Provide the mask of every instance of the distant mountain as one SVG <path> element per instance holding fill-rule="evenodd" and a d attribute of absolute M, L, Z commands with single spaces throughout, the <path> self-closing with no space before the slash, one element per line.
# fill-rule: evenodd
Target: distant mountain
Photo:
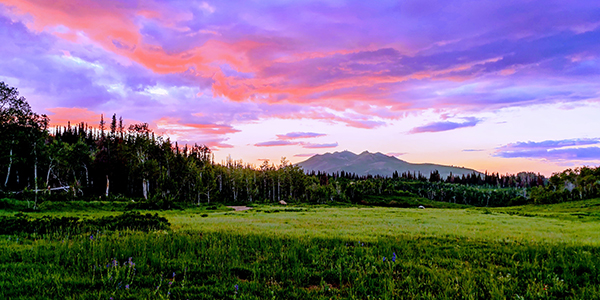
<path fill-rule="evenodd" d="M 397 170 L 400 175 L 405 172 L 420 173 L 428 178 L 432 171 L 437 170 L 440 174 L 441 178 L 445 179 L 451 173 L 456 176 L 460 176 L 479 172 L 472 169 L 458 167 L 433 164 L 415 164 L 404 161 L 397 158 L 380 153 L 372 153 L 365 151 L 358 155 L 348 151 L 328 153 L 320 155 L 315 155 L 304 161 L 296 164 L 303 168 L 306 172 L 319 171 L 327 173 L 331 173 L 343 171 L 360 175 L 373 175 L 392 176 L 393 172 Z"/>

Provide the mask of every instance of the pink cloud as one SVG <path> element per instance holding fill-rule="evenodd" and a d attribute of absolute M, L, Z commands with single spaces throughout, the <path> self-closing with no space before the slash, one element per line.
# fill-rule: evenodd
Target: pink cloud
<path fill-rule="evenodd" d="M 311 157 L 315 155 L 317 155 L 317 153 L 306 153 L 302 154 L 296 154 L 293 156 L 298 157 Z"/>
<path fill-rule="evenodd" d="M 178 118 L 171 118 L 165 117 L 153 122 L 153 126 L 158 133 L 170 137 L 183 143 L 192 143 L 203 144 L 214 150 L 218 148 L 233 148 L 233 145 L 225 143 L 229 139 L 226 135 L 233 133 L 239 132 L 239 130 L 234 128 L 230 125 L 209 123 L 201 123 L 183 122 Z"/>
<path fill-rule="evenodd" d="M 75 125 L 82 122 L 90 125 L 95 128 L 100 120 L 101 114 L 96 113 L 85 108 L 75 108 L 57 107 L 55 108 L 46 108 L 50 113 L 49 115 L 51 122 L 50 126 L 66 126 L 70 121 L 70 124 Z"/>

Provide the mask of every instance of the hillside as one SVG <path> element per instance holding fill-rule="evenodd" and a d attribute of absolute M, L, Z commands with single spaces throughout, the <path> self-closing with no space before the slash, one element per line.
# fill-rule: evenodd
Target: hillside
<path fill-rule="evenodd" d="M 397 158 L 380 153 L 372 153 L 365 151 L 358 155 L 346 150 L 342 152 L 327 153 L 320 155 L 316 155 L 304 161 L 297 164 L 302 167 L 306 172 L 319 171 L 329 173 L 344 171 L 361 175 L 374 175 L 391 176 L 395 170 L 400 174 L 405 172 L 420 173 L 428 177 L 432 171 L 437 170 L 443 179 L 452 174 L 458 176 L 470 174 L 474 172 L 480 173 L 472 169 L 458 167 L 433 164 L 415 164 L 404 161 Z"/>

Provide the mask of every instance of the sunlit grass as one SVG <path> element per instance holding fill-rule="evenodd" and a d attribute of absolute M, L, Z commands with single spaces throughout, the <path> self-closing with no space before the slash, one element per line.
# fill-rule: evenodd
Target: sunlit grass
<path fill-rule="evenodd" d="M 303 236 L 324 238 L 334 237 L 357 240 L 371 240 L 388 236 L 436 236 L 491 240 L 512 240 L 522 242 L 566 243 L 598 245 L 600 241 L 600 222 L 584 222 L 572 219 L 549 218 L 541 216 L 530 217 L 506 214 L 483 209 L 427 209 L 343 207 L 327 208 L 316 207 L 304 208 L 300 211 L 285 212 L 285 208 L 267 206 L 241 212 L 211 213 L 206 217 L 201 217 L 192 211 L 176 212 L 163 212 L 177 230 L 225 231 L 251 233 L 263 233 L 298 237 Z"/>

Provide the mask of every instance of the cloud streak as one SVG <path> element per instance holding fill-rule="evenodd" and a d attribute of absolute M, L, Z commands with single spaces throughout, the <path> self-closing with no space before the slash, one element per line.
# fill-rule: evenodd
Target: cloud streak
<path fill-rule="evenodd" d="M 430 123 L 423 126 L 415 127 L 408 132 L 412 134 L 418 133 L 435 132 L 440 132 L 452 130 L 462 128 L 469 127 L 473 127 L 482 121 L 476 118 L 465 118 L 465 122 L 459 122 L 461 123 L 448 121 L 436 122 Z"/>
<path fill-rule="evenodd" d="M 254 146 L 259 147 L 265 147 L 284 146 L 297 145 L 298 143 L 299 142 L 294 142 L 282 140 L 277 140 L 275 141 L 270 141 L 262 142 L 254 144 Z"/>
<path fill-rule="evenodd" d="M 320 143 L 322 144 L 316 143 L 306 143 L 301 146 L 304 148 L 314 149 L 319 148 L 334 148 L 338 146 L 338 143 L 336 142 L 334 143 Z"/>
<path fill-rule="evenodd" d="M 277 138 L 281 140 L 291 140 L 295 139 L 314 138 L 319 137 L 326 136 L 326 134 L 310 132 L 292 132 L 282 135 L 277 135 Z"/>
<path fill-rule="evenodd" d="M 595 138 L 591 139 L 586 139 L 549 140 L 540 142 L 519 142 L 499 147 L 494 154 L 494 156 L 506 158 L 523 158 L 536 159 L 555 160 L 562 161 L 566 160 L 587 161 L 600 161 L 600 147 L 594 146 L 600 144 L 600 138 Z"/>

